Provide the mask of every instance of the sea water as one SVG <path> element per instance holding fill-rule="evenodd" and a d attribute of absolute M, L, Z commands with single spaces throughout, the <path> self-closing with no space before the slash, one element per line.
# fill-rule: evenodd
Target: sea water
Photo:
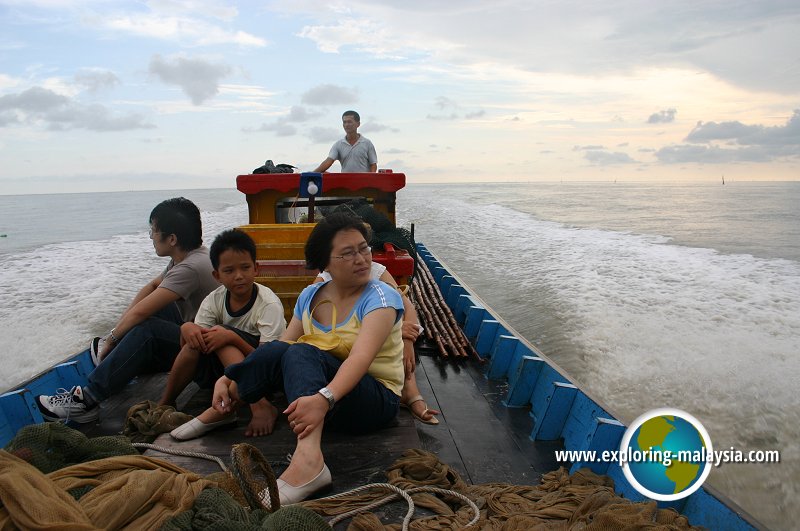
<path fill-rule="evenodd" d="M 780 464 L 727 464 L 713 470 L 708 481 L 771 528 L 790 528 L 800 517 L 797 500 L 800 481 L 800 401 L 795 390 L 800 374 L 800 183 L 735 183 L 725 184 L 562 183 L 411 185 L 398 194 L 398 222 L 415 225 L 416 235 L 502 317 L 625 423 L 656 407 L 675 407 L 689 412 L 705 424 L 715 449 L 780 450 Z M 165 260 L 154 255 L 147 233 L 147 218 L 154 204 L 166 198 L 184 194 L 202 209 L 206 244 L 221 230 L 248 222 L 243 196 L 234 189 L 37 196 L 0 196 L 0 259 L 0 322 L 2 337 L 0 389 L 14 385 L 87 346 L 89 337 L 108 331 L 135 292 L 165 266 Z"/>

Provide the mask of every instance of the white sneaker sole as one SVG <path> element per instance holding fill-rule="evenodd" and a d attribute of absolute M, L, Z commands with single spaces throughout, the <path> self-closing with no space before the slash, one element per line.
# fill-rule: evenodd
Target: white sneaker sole
<path fill-rule="evenodd" d="M 92 408 L 92 409 L 83 413 L 71 414 L 68 418 L 58 416 L 50 412 L 46 412 L 43 407 L 39 407 L 39 412 L 46 421 L 54 422 L 61 421 L 73 421 L 77 423 L 88 423 L 93 422 L 99 419 L 99 407 Z"/>

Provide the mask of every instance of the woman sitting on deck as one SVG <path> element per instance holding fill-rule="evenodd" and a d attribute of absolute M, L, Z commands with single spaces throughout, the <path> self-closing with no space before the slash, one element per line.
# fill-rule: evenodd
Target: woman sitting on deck
<path fill-rule="evenodd" d="M 283 389 L 289 402 L 286 411 L 290 426 L 297 436 L 297 446 L 289 466 L 278 480 L 281 504 L 297 503 L 332 482 L 330 472 L 324 461 L 321 447 L 322 425 L 355 433 L 371 431 L 386 426 L 397 414 L 404 379 L 402 327 L 403 302 L 398 292 L 383 282 L 370 279 L 371 259 L 368 230 L 360 219 L 344 214 L 330 214 L 313 229 L 304 248 L 308 268 L 329 271 L 331 281 L 309 285 L 299 296 L 291 322 L 279 340 L 259 347 L 242 362 L 228 367 L 214 388 L 213 407 L 221 413 L 230 413 L 232 399 L 253 403 L 272 392 Z M 324 346 L 309 335 L 324 336 L 338 346 Z"/>

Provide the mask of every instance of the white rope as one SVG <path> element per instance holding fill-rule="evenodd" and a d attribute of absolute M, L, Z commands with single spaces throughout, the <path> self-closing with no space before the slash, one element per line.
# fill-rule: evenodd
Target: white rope
<path fill-rule="evenodd" d="M 133 443 L 132 445 L 137 448 L 145 448 L 155 450 L 164 453 L 183 456 L 200 458 L 216 462 L 219 465 L 223 472 L 227 472 L 228 468 L 220 458 L 215 456 L 203 453 L 180 450 L 162 447 L 147 443 Z"/>
<path fill-rule="evenodd" d="M 451 490 L 428 486 L 415 487 L 407 490 L 387 483 L 376 483 L 358 487 L 349 491 L 314 500 L 316 502 L 327 500 L 332 500 L 374 488 L 389 490 L 394 493 L 376 501 L 336 516 L 329 521 L 331 527 L 340 522 L 357 514 L 371 510 L 399 498 L 403 498 L 408 505 L 408 510 L 403 520 L 402 530 L 407 531 L 415 510 L 415 506 L 410 494 L 422 492 L 429 492 L 456 497 L 461 500 L 471 508 L 474 513 L 473 517 L 464 527 L 469 527 L 477 523 L 480 517 L 479 509 L 474 502 L 462 494 Z"/>
<path fill-rule="evenodd" d="M 358 487 L 345 492 L 317 499 L 313 501 L 332 500 L 372 489 L 380 489 L 392 491 L 388 496 L 366 505 L 336 516 L 328 522 L 331 527 L 344 520 L 360 513 L 372 510 L 398 498 L 404 499 L 408 505 L 408 509 L 402 523 L 402 531 L 408 531 L 411 520 L 415 511 L 415 506 L 411 494 L 422 492 L 430 492 L 447 496 L 452 496 L 459 499 L 471 508 L 474 514 L 473 518 L 464 527 L 469 527 L 477 523 L 480 517 L 479 509 L 474 502 L 462 494 L 454 491 L 430 486 L 415 487 L 407 490 L 388 483 L 375 483 Z M 225 473 L 229 470 L 221 459 L 215 456 L 198 452 L 185 451 L 162 447 L 147 443 L 133 443 L 133 447 L 151 449 L 164 453 L 183 456 L 200 458 L 216 462 Z M 288 457 L 291 462 L 291 453 Z"/>

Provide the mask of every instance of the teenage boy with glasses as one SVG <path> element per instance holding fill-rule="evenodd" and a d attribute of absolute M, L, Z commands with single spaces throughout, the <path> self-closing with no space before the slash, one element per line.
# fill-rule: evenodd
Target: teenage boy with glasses
<path fill-rule="evenodd" d="M 164 271 L 141 288 L 121 317 L 105 338 L 94 338 L 90 348 L 96 368 L 88 377 L 89 385 L 77 386 L 54 395 L 39 395 L 36 402 L 44 418 L 51 421 L 68 419 L 81 423 L 93 422 L 99 415 L 99 403 L 122 390 L 129 381 L 139 374 L 169 371 L 180 349 L 180 326 L 185 322 L 192 321 L 202 300 L 219 285 L 212 275 L 213 270 L 208 249 L 202 245 L 202 227 L 199 209 L 190 201 L 182 197 L 167 200 L 157 205 L 149 215 L 150 235 L 156 255 L 171 258 Z"/>

